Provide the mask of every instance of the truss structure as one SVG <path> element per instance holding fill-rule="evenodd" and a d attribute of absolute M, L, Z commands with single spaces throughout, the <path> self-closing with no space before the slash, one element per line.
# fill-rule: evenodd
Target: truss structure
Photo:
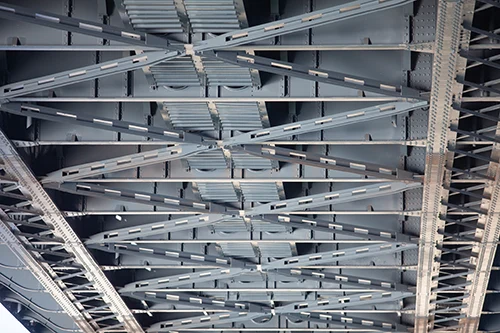
<path fill-rule="evenodd" d="M 500 31 L 500 6 L 497 0 L 358 0 L 335 6 L 328 1 L 250 1 L 148 0 L 83 1 L 50 0 L 44 7 L 31 1 L 0 3 L 0 241 L 0 299 L 33 332 L 254 332 L 446 332 L 469 333 L 496 331 L 496 251 L 500 235 L 499 211 Z"/>

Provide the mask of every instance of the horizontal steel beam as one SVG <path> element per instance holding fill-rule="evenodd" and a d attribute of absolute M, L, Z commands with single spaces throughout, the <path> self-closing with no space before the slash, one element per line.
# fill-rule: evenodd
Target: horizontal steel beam
<path fill-rule="evenodd" d="M 152 102 L 165 103 L 184 103 L 207 102 L 287 102 L 404 102 L 408 99 L 401 97 L 377 96 L 331 96 L 309 97 L 300 96 L 284 97 L 250 97 L 246 96 L 230 97 L 190 97 L 187 99 L 184 97 L 167 97 L 139 96 L 129 96 L 125 97 L 121 96 L 97 97 L 52 97 L 36 96 L 34 97 L 21 97 L 9 99 L 12 102 L 35 103 L 39 102 L 48 103 L 60 103 L 74 102 L 97 103 L 109 102 L 112 103 L 122 102 L 131 103 L 147 103 Z M 484 101 L 490 100 L 495 101 L 500 100 L 500 97 L 463 97 L 462 100 L 470 101 L 470 99 Z"/>
<path fill-rule="evenodd" d="M 384 332 L 403 332 L 410 331 L 411 328 L 399 324 L 386 321 L 373 320 L 360 318 L 344 315 L 327 314 L 323 313 L 307 312 L 288 314 L 285 316 L 293 321 L 306 321 L 335 326 L 344 326 L 361 329 L 370 330 L 378 329 Z"/>
<path fill-rule="evenodd" d="M 24 148 L 42 146 L 159 146 L 157 145 L 163 146 L 174 142 L 164 141 L 140 141 L 122 140 L 118 141 L 114 140 L 110 141 L 85 140 L 79 141 L 73 141 L 57 140 L 53 141 L 45 140 L 28 141 L 18 140 L 12 140 L 16 147 L 20 148 Z M 256 144 L 294 145 L 341 145 L 364 146 L 391 145 L 412 146 L 425 147 L 426 143 L 426 140 L 374 140 L 370 141 L 354 140 L 326 140 L 322 141 L 316 140 L 289 140 L 285 141 L 267 141 L 256 142 Z"/>
<path fill-rule="evenodd" d="M 260 51 L 264 52 L 283 51 L 364 51 L 409 51 L 427 53 L 433 53 L 433 43 L 408 43 L 388 44 L 332 44 L 311 45 L 289 44 L 274 45 L 258 44 L 254 44 L 225 48 L 223 50 L 232 51 Z M 164 49 L 161 47 L 154 47 L 134 45 L 82 45 L 78 44 L 66 45 L 41 45 L 37 44 L 9 45 L 5 44 L 0 46 L 0 51 L 22 51 L 27 52 L 34 51 L 38 52 L 43 51 L 60 51 L 83 52 L 90 51 L 111 52 L 143 50 L 144 51 L 154 51 Z"/>

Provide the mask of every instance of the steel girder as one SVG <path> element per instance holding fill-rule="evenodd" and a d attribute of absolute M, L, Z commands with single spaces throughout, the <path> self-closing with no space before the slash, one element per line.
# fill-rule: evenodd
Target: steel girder
<path fill-rule="evenodd" d="M 24 209 L 24 214 L 28 214 L 28 219 L 24 218 L 18 223 L 11 217 L 3 215 L 2 220 L 4 229 L 3 236 L 12 238 L 12 232 L 7 232 L 7 225 L 13 226 L 17 224 L 16 234 L 29 242 L 38 240 L 51 241 L 52 245 L 48 248 L 37 248 L 36 246 L 20 247 L 21 243 L 17 240 L 9 239 L 18 255 L 35 269 L 44 285 L 52 291 L 54 297 L 69 314 L 75 317 L 76 322 L 87 332 L 93 332 L 101 329 L 100 325 L 109 326 L 107 321 L 102 322 L 97 318 L 90 316 L 85 316 L 87 323 L 82 321 L 83 313 L 78 313 L 84 309 L 81 303 L 73 297 L 71 306 L 66 297 L 61 297 L 61 293 L 56 289 L 57 280 L 69 283 L 67 279 L 77 277 L 76 285 L 63 289 L 67 292 L 78 289 L 87 288 L 102 296 L 104 300 L 102 307 L 109 312 L 109 320 L 114 320 L 113 325 L 117 325 L 134 332 L 142 332 L 142 329 L 130 311 L 72 229 L 68 223 L 18 154 L 3 132 L 0 131 L 0 152 L 3 163 L 2 167 L 5 173 L 18 182 L 16 186 L 11 186 L 11 191 L 16 190 L 20 191 L 24 197 L 31 198 L 27 202 L 23 200 L 18 204 L 6 207 L 6 214 L 18 211 L 16 206 L 25 207 L 33 207 L 33 209 Z M 39 234 L 24 232 L 17 232 L 29 223 L 29 229 L 33 227 L 43 231 Z M 63 275 L 49 274 L 53 268 L 71 269 L 68 274 L 63 270 Z M 39 256 L 37 258 L 42 264 L 35 265 L 33 253 L 29 258 L 27 251 L 37 252 Z M 49 229 L 37 226 L 42 224 L 36 221 L 43 221 Z M 78 270 L 77 275 L 73 270 Z M 75 307 L 80 310 L 75 312 Z M 64 283 L 58 287 L 64 287 Z"/>
<path fill-rule="evenodd" d="M 239 63 L 227 55 L 220 56 L 209 52 L 213 50 L 231 46 L 237 46 L 289 33 L 303 30 L 389 8 L 406 4 L 409 0 L 391 0 L 385 1 L 361 0 L 345 5 L 332 7 L 325 10 L 315 12 L 250 28 L 243 31 L 239 30 L 218 37 L 203 41 L 198 44 L 182 46 L 165 39 L 162 46 L 162 38 L 154 37 L 150 38 L 148 34 L 114 28 L 94 22 L 84 21 L 67 17 L 6 4 L 0 5 L 0 17 L 28 22 L 60 29 L 127 43 L 132 40 L 131 44 L 160 47 L 172 51 L 167 57 L 172 59 L 182 55 L 200 53 L 204 56 L 215 59 L 220 59 L 227 63 L 236 63 L 245 67 L 256 66 L 255 62 L 261 62 L 262 69 L 274 73 L 299 76 L 311 80 L 340 85 L 358 89 L 360 84 L 367 90 L 389 95 L 394 95 L 412 98 L 422 99 L 419 91 L 403 87 L 397 88 L 389 84 L 385 84 L 361 77 L 348 76 L 334 72 L 320 70 L 315 73 L 311 68 L 304 77 L 303 70 L 296 70 L 290 64 L 272 67 L 274 62 L 265 58 L 254 58 L 251 65 L 247 60 Z M 57 81 L 57 87 L 108 75 L 99 65 L 90 67 L 77 69 L 73 71 L 13 84 L 3 87 L 0 96 L 6 99 L 32 92 L 45 90 L 47 86 L 39 84 L 48 82 Z M 121 72 L 143 67 L 136 64 L 134 68 L 123 68 Z M 87 72 L 96 71 L 100 73 L 87 77 Z M 268 61 L 270 66 L 262 65 Z M 282 72 L 282 68 L 286 68 L 287 72 Z"/>
<path fill-rule="evenodd" d="M 451 163 L 447 160 L 448 148 L 453 146 L 453 137 L 449 132 L 450 123 L 453 118 L 453 111 L 451 107 L 455 94 L 460 94 L 461 88 L 455 84 L 454 78 L 461 66 L 458 57 L 463 8 L 468 6 L 462 2 L 452 3 L 444 1 L 438 1 L 435 49 L 436 55 L 433 63 L 431 96 L 430 101 L 428 137 L 429 142 L 426 153 L 426 164 L 424 185 L 419 247 L 419 263 L 418 268 L 415 330 L 419 332 L 427 332 L 433 328 L 431 310 L 436 306 L 432 301 L 437 297 L 433 290 L 437 282 L 433 279 L 439 270 L 440 262 L 435 260 L 440 254 L 436 245 L 442 242 L 442 235 L 438 231 L 443 228 L 443 221 L 438 218 L 446 212 L 446 206 L 441 204 L 442 200 L 446 204 L 449 185 L 450 173 L 445 170 L 451 167 Z"/>

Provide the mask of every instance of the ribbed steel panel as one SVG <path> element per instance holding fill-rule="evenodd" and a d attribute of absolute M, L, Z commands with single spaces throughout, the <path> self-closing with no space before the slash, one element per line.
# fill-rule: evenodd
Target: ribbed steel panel
<path fill-rule="evenodd" d="M 241 183 L 240 186 L 243 198 L 244 201 L 257 202 L 268 202 L 281 200 L 280 199 L 277 185 L 274 183 Z"/>
<path fill-rule="evenodd" d="M 238 130 L 243 131 L 259 129 L 263 127 L 258 103 L 249 102 L 251 103 L 216 103 L 216 105 L 222 128 L 225 130 Z"/>
<path fill-rule="evenodd" d="M 209 183 L 197 182 L 195 187 L 197 187 L 199 193 L 202 200 L 217 202 L 238 202 L 239 200 L 238 196 L 234 187 L 232 183 Z"/>
<path fill-rule="evenodd" d="M 187 56 L 184 56 L 161 63 L 151 67 L 150 71 L 157 86 L 179 87 L 194 86 L 200 86 L 200 80 L 191 57 Z"/>
<path fill-rule="evenodd" d="M 291 245 L 287 243 L 262 243 L 260 244 L 259 245 L 259 249 L 261 256 L 261 257 L 270 258 L 281 258 L 290 257 L 293 255 Z"/>
<path fill-rule="evenodd" d="M 228 165 L 222 150 L 213 150 L 215 151 L 206 152 L 195 155 L 187 159 L 187 163 L 190 168 L 201 170 L 226 169 Z"/>
<path fill-rule="evenodd" d="M 165 109 L 174 128 L 179 129 L 195 130 L 202 131 L 215 129 L 207 103 L 164 103 Z"/>
<path fill-rule="evenodd" d="M 202 58 L 202 60 L 206 76 L 207 84 L 210 85 L 218 86 L 241 87 L 252 86 L 253 82 L 251 74 L 250 69 L 225 63 L 221 61 L 212 59 Z"/>
<path fill-rule="evenodd" d="M 124 0 L 123 3 L 130 22 L 134 29 L 142 30 L 151 33 L 174 33 L 183 32 L 182 25 L 173 0 Z"/>
<path fill-rule="evenodd" d="M 251 243 L 245 242 L 241 242 L 243 243 L 217 243 L 220 248 L 220 249 L 224 256 L 234 257 L 253 258 L 256 256 L 253 247 Z"/>
<path fill-rule="evenodd" d="M 240 24 L 236 10 L 235 5 L 233 0 L 184 0 L 184 4 L 193 32 L 197 33 L 202 32 L 222 33 L 234 30 L 240 29 Z"/>
<path fill-rule="evenodd" d="M 264 170 L 276 168 L 277 164 L 276 162 L 266 159 L 258 157 L 253 156 L 243 152 L 232 152 L 232 158 L 235 168 L 242 169 Z"/>
<path fill-rule="evenodd" d="M 224 255 L 232 257 L 238 257 L 253 258 L 256 256 L 255 251 L 256 249 L 262 258 L 283 258 L 292 256 L 292 252 L 290 244 L 284 243 L 263 243 L 259 244 L 255 250 L 254 247 L 251 243 L 245 242 L 241 243 L 219 243 L 220 248 Z"/>
<path fill-rule="evenodd" d="M 259 232 L 275 232 L 277 233 L 282 232 L 286 232 L 287 230 L 284 226 L 273 224 L 256 219 L 252 219 L 248 227 L 242 219 L 235 217 L 237 218 L 228 218 L 224 220 L 224 221 L 213 226 L 214 231 L 219 232 L 239 232 L 248 231 L 249 226 L 252 231 Z"/>

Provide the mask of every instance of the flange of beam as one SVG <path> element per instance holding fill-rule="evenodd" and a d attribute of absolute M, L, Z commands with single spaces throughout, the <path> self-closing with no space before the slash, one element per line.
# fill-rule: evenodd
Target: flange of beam
<path fill-rule="evenodd" d="M 94 288 L 99 291 L 111 306 L 111 309 L 119 320 L 123 321 L 125 327 L 128 331 L 135 332 L 143 332 L 142 328 L 107 278 L 92 257 L 69 224 L 18 154 L 14 147 L 2 131 L 0 131 L 0 154 L 7 172 L 16 177 L 22 187 L 32 199 L 32 205 L 37 206 L 44 214 L 41 218 L 54 228 L 54 234 L 64 240 L 64 246 L 67 252 L 72 253 L 76 261 L 84 267 L 88 279 L 93 282 Z"/>

